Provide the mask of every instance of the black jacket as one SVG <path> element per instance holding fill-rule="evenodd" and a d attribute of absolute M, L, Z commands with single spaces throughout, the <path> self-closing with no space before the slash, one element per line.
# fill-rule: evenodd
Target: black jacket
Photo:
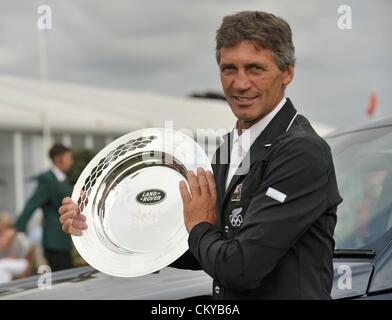
<path fill-rule="evenodd" d="M 334 246 L 333 236 L 336 223 L 336 207 L 342 200 L 338 191 L 331 152 L 326 142 L 317 135 L 306 118 L 298 114 L 289 99 L 287 102 L 253 143 L 243 162 L 243 172 L 233 177 L 226 192 L 225 184 L 232 141 L 232 133 L 225 136 L 225 140 L 214 156 L 213 169 L 217 186 L 217 225 L 212 225 L 206 222 L 200 223 L 193 228 L 189 236 L 189 249 L 193 257 L 188 252 L 173 265 L 181 267 L 197 268 L 197 263 L 214 279 L 212 296 L 216 299 L 329 299 L 332 285 L 333 273 L 332 263 Z"/>

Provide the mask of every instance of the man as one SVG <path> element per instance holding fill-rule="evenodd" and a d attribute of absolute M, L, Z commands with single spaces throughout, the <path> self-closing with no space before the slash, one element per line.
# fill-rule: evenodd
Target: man
<path fill-rule="evenodd" d="M 184 181 L 179 184 L 184 206 L 184 220 L 189 236 L 189 251 L 171 266 L 195 269 L 199 266 L 213 278 L 213 298 L 218 299 L 330 299 L 333 273 L 332 259 L 334 247 L 333 235 L 336 222 L 336 207 L 342 200 L 338 191 L 330 149 L 324 140 L 317 135 L 306 118 L 298 114 L 290 100 L 285 98 L 284 91 L 293 79 L 295 59 L 290 26 L 283 20 L 269 13 L 244 11 L 224 18 L 216 37 L 216 54 L 224 93 L 232 111 L 238 120 L 235 129 L 224 137 L 224 142 L 216 152 L 213 163 L 213 174 L 200 169 L 196 173 L 188 172 L 189 191 Z M 60 212 L 65 231 L 79 235 L 86 227 L 85 218 L 78 213 L 76 205 L 66 198 Z"/>
<path fill-rule="evenodd" d="M 63 198 L 71 195 L 72 191 L 70 184 L 65 174 L 71 169 L 73 162 L 73 155 L 71 149 L 61 144 L 56 144 L 48 151 L 53 164 L 52 168 L 48 171 L 38 176 L 38 184 L 36 189 L 26 204 L 16 223 L 16 230 L 25 232 L 27 224 L 34 211 L 38 208 L 42 208 L 43 212 L 43 242 L 44 254 L 52 271 L 56 271 L 71 268 L 71 241 L 70 236 L 64 233 L 59 222 L 57 212 Z"/>

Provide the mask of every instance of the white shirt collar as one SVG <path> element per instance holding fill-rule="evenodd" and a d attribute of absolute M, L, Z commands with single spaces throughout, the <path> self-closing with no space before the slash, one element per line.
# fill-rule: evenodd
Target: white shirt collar
<path fill-rule="evenodd" d="M 54 174 L 59 182 L 61 182 L 65 181 L 66 177 L 66 175 L 59 169 L 54 165 L 53 165 L 51 169 Z"/>
<path fill-rule="evenodd" d="M 274 109 L 264 117 L 247 129 L 243 130 L 240 136 L 238 134 L 238 129 L 234 128 L 233 138 L 233 142 L 239 142 L 241 146 L 244 155 L 247 153 L 253 143 L 256 139 L 285 104 L 287 99 L 284 96 L 282 99 Z"/>
<path fill-rule="evenodd" d="M 254 124 L 248 129 L 244 130 L 240 136 L 238 135 L 238 131 L 235 127 L 233 130 L 233 146 L 231 152 L 229 169 L 226 181 L 226 189 L 227 189 L 232 178 L 239 165 L 242 161 L 245 156 L 256 139 L 267 126 L 270 122 L 281 109 L 286 102 L 286 98 L 284 96 L 283 98 L 274 109 L 263 118 Z"/>

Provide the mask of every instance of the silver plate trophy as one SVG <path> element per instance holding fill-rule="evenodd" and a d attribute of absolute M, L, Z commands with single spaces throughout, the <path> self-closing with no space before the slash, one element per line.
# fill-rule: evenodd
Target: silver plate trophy
<path fill-rule="evenodd" d="M 179 181 L 186 180 L 186 170 L 195 170 L 200 167 L 211 171 L 210 161 L 201 147 L 189 137 L 177 131 L 160 128 L 150 128 L 132 132 L 117 139 L 98 153 L 83 171 L 74 188 L 72 198 L 78 205 L 81 212 L 86 215 L 88 228 L 81 236 L 72 237 L 75 247 L 84 260 L 99 271 L 115 276 L 124 277 L 133 277 L 148 274 L 164 268 L 182 255 L 188 248 L 187 242 L 188 234 L 185 228 L 183 218 L 183 207 L 179 187 Z"/>

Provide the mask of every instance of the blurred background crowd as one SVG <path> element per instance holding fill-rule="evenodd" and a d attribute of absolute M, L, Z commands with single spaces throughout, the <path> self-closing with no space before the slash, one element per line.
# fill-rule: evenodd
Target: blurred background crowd
<path fill-rule="evenodd" d="M 11 213 L 6 211 L 0 212 L 0 283 L 4 283 L 12 280 L 34 275 L 40 265 L 49 265 L 53 272 L 67 269 L 85 264 L 73 247 L 70 236 L 64 233 L 59 222 L 58 210 L 64 197 L 71 196 L 72 188 L 85 165 L 92 159 L 94 153 L 88 149 L 80 150 L 75 153 L 69 148 L 60 143 L 56 143 L 51 147 L 48 155 L 51 162 L 50 169 L 32 178 L 35 183 L 35 187 L 25 204 L 17 219 Z"/>

